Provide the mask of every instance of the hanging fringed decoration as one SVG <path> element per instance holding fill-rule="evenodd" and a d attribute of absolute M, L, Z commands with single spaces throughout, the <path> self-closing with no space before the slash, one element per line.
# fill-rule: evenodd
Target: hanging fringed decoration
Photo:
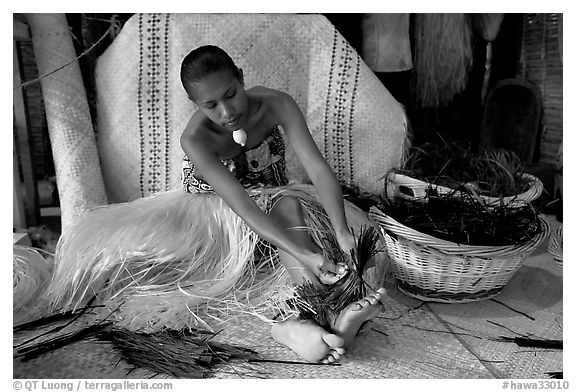
<path fill-rule="evenodd" d="M 504 18 L 504 14 L 492 13 L 483 13 L 481 14 L 471 14 L 472 16 L 473 25 L 480 35 L 483 40 L 486 41 L 486 52 L 485 69 L 481 93 L 481 100 L 484 102 L 487 92 L 491 74 L 492 54 L 492 42 L 497 38 L 502 22 Z"/>
<path fill-rule="evenodd" d="M 468 74 L 473 62 L 472 39 L 471 25 L 469 15 L 465 14 L 449 13 L 451 14 L 414 14 L 413 32 L 414 48 L 414 67 L 411 86 L 411 92 L 415 105 L 422 108 L 431 108 L 444 106 L 450 103 L 455 95 L 463 91 L 466 87 L 468 79 Z"/>
<path fill-rule="evenodd" d="M 379 245 L 380 235 L 376 227 L 362 227 L 357 239 L 356 250 L 348 256 L 340 250 L 337 244 L 331 244 L 325 249 L 332 249 L 332 254 L 325 255 L 336 263 L 345 262 L 349 268 L 349 272 L 335 284 L 318 287 L 310 283 L 301 284 L 296 290 L 299 297 L 303 301 L 296 301 L 295 306 L 299 309 L 301 319 L 313 319 L 319 326 L 329 329 L 332 321 L 346 306 L 365 297 L 368 291 L 375 291 L 376 288 L 370 287 L 362 277 L 370 259 L 383 250 Z"/>

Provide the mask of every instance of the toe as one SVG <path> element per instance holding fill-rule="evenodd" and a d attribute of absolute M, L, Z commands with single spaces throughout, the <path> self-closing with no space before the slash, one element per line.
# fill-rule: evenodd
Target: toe
<path fill-rule="evenodd" d="M 331 350 L 329 354 L 334 360 L 335 361 L 339 360 L 342 355 L 336 350 Z"/>
<path fill-rule="evenodd" d="M 386 294 L 386 289 L 381 287 L 377 290 L 375 295 L 377 295 L 379 299 L 382 299 Z"/>
<path fill-rule="evenodd" d="M 377 301 L 375 302 L 381 302 L 381 301 L 384 297 L 386 293 L 386 290 L 383 288 L 381 288 L 371 295 L 369 295 Z M 373 303 L 374 305 L 376 304 L 374 303 Z"/>
<path fill-rule="evenodd" d="M 334 334 L 327 334 L 323 336 L 323 339 L 328 346 L 332 349 L 334 350 L 338 350 L 339 348 L 343 348 L 345 341 L 341 336 Z"/>

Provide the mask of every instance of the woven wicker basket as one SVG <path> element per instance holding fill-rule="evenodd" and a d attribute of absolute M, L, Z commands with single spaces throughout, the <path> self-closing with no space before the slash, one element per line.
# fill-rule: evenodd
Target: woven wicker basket
<path fill-rule="evenodd" d="M 368 215 L 380 225 L 385 241 L 388 254 L 393 263 L 398 287 L 404 293 L 420 300 L 449 303 L 459 303 L 476 301 L 490 298 L 496 296 L 508 282 L 521 265 L 522 261 L 533 252 L 538 245 L 548 236 L 550 229 L 545 219 L 540 215 L 541 229 L 537 235 L 526 243 L 510 246 L 480 246 L 462 245 L 430 236 L 412 229 L 398 222 L 373 206 Z"/>
<path fill-rule="evenodd" d="M 406 175 L 395 173 L 391 173 L 386 176 L 385 192 L 388 198 L 399 198 L 415 201 L 427 197 L 431 188 L 436 190 L 439 195 L 452 194 L 459 194 L 454 189 L 444 186 L 432 184 Z M 499 198 L 480 195 L 488 207 L 494 207 L 502 204 L 508 207 L 521 207 L 532 201 L 536 200 L 541 194 L 544 188 L 543 183 L 536 177 L 530 174 L 525 173 L 521 176 L 530 183 L 530 188 L 521 194 Z"/>
<path fill-rule="evenodd" d="M 548 246 L 548 251 L 553 257 L 557 265 L 562 269 L 563 267 L 563 225 L 560 225 L 550 236 L 550 240 Z"/>

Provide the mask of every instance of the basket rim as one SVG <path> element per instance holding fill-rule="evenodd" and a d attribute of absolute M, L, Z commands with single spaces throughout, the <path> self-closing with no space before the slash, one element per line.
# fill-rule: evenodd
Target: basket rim
<path fill-rule="evenodd" d="M 460 244 L 432 236 L 428 234 L 417 231 L 397 221 L 383 212 L 379 208 L 372 206 L 369 211 L 369 218 L 377 222 L 382 230 L 391 232 L 406 239 L 425 246 L 436 249 L 448 254 L 473 256 L 480 257 L 502 257 L 508 255 L 514 255 L 527 252 L 538 246 L 550 233 L 550 226 L 543 214 L 539 214 L 538 218 L 542 229 L 531 239 L 521 244 L 496 246 Z"/>
<path fill-rule="evenodd" d="M 525 192 L 515 195 L 500 197 L 482 195 L 478 195 L 490 206 L 496 206 L 504 203 L 509 206 L 522 206 L 540 197 L 544 189 L 544 186 L 541 180 L 537 177 L 528 173 L 522 173 L 522 178 L 529 180 L 530 188 Z M 432 183 L 415 178 L 404 174 L 391 172 L 385 176 L 385 181 L 391 181 L 397 184 L 407 186 L 434 187 L 439 194 L 452 194 L 458 190 L 456 190 L 445 186 Z"/>

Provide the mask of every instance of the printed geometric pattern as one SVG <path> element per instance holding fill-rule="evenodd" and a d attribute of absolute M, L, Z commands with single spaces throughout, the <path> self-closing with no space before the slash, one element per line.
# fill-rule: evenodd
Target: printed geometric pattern
<path fill-rule="evenodd" d="M 140 135 L 140 191 L 142 196 L 157 192 L 168 188 L 169 174 L 169 153 L 170 131 L 168 111 L 168 83 L 167 72 L 169 64 L 168 32 L 170 19 L 168 15 L 161 16 L 156 14 L 148 15 L 138 14 L 139 46 L 138 99 L 138 123 Z"/>
<path fill-rule="evenodd" d="M 339 179 L 350 185 L 354 182 L 353 150 L 351 140 L 356 94 L 358 85 L 360 57 L 334 29 L 334 39 L 327 93 L 326 111 L 324 121 L 324 157 L 333 163 L 332 167 Z"/>

